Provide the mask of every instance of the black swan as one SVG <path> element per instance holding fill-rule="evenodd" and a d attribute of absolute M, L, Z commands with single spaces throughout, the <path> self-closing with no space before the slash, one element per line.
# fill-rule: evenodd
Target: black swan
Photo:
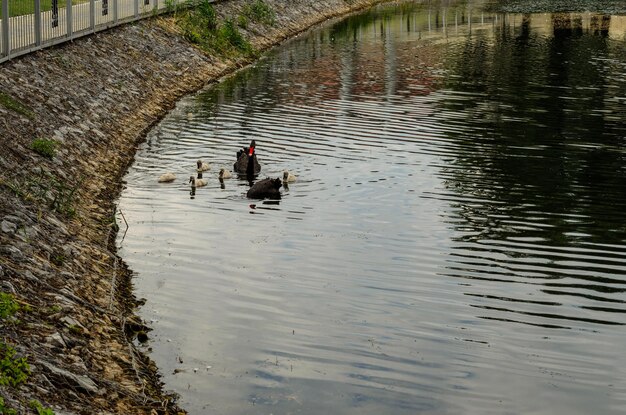
<path fill-rule="evenodd" d="M 245 147 L 237 152 L 237 160 L 233 166 L 233 170 L 241 174 L 246 174 L 250 176 L 257 174 L 261 171 L 261 167 L 257 159 L 255 148 L 255 140 L 252 140 L 250 146 L 251 147 Z"/>
<path fill-rule="evenodd" d="M 280 188 L 282 185 L 280 178 L 273 179 L 267 178 L 257 182 L 249 189 L 247 193 L 247 197 L 253 199 L 280 199 L 281 197 Z"/>

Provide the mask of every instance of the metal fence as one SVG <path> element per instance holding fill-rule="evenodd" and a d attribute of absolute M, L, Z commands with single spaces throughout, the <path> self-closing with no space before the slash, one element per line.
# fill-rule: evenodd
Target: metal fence
<path fill-rule="evenodd" d="M 0 63 L 20 55 L 80 37 L 124 23 L 151 16 L 169 8 L 189 5 L 194 0 L 1 0 L 0 17 Z"/>

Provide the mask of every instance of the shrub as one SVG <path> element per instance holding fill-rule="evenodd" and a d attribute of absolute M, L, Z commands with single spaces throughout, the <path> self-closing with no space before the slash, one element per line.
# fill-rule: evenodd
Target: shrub
<path fill-rule="evenodd" d="M 30 367 L 25 357 L 19 358 L 15 358 L 16 351 L 11 347 L 3 343 L 0 343 L 0 386 L 11 386 L 15 387 L 24 382 L 30 373 Z"/>
<path fill-rule="evenodd" d="M 37 414 L 40 415 L 55 415 L 54 411 L 48 408 L 44 408 L 42 404 L 39 401 L 35 400 L 30 400 L 30 405 L 32 409 L 36 410 Z"/>
<path fill-rule="evenodd" d="M 0 292 L 0 319 L 6 319 L 13 316 L 20 308 L 19 304 L 14 299 L 13 295 L 5 293 Z"/>
<path fill-rule="evenodd" d="M 0 398 L 0 414 L 7 415 L 17 415 L 17 412 L 13 409 L 9 408 L 5 406 L 4 400 L 1 396 Z"/>

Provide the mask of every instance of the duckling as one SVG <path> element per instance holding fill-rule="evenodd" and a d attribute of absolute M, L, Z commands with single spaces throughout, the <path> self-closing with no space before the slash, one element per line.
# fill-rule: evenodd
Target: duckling
<path fill-rule="evenodd" d="M 170 172 L 162 174 L 158 179 L 159 184 L 160 183 L 164 183 L 173 182 L 176 178 L 175 174 Z"/>
<path fill-rule="evenodd" d="M 210 170 L 210 166 L 208 163 L 201 161 L 203 160 L 198 160 L 197 163 L 197 171 L 200 172 L 206 171 Z"/>
<path fill-rule="evenodd" d="M 208 182 L 206 179 L 195 178 L 192 176 L 190 176 L 189 181 L 190 184 L 191 182 L 191 186 L 192 188 L 199 187 L 207 186 Z"/>
<path fill-rule="evenodd" d="M 288 183 L 295 182 L 297 178 L 298 177 L 286 170 L 283 173 L 283 181 L 284 183 Z"/>
<path fill-rule="evenodd" d="M 219 179 L 228 179 L 232 177 L 232 173 L 230 171 L 223 168 L 221 168 L 219 172 Z"/>

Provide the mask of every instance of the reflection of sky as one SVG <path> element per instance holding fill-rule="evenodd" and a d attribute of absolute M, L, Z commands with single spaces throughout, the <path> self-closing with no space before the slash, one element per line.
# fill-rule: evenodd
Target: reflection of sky
<path fill-rule="evenodd" d="M 400 16 L 353 22 L 286 44 L 256 66 L 182 103 L 150 134 L 129 174 L 120 207 L 130 225 L 119 252 L 135 272 L 138 295 L 148 300 L 141 313 L 154 324 L 150 346 L 168 387 L 178 391 L 190 413 L 464 413 L 585 413 L 593 407 L 603 413 L 619 413 L 623 405 L 623 334 L 601 323 L 620 320 L 620 314 L 579 307 L 624 304 L 623 293 L 605 293 L 598 299 L 568 295 L 588 292 L 575 286 L 578 268 L 589 278 L 609 267 L 599 258 L 603 253 L 615 259 L 611 271 L 617 279 L 624 275 L 622 246 L 613 247 L 613 254 L 596 247 L 545 246 L 544 239 L 524 239 L 528 227 L 540 233 L 549 211 L 532 213 L 542 206 L 519 209 L 508 202 L 489 161 L 495 151 L 493 125 L 478 115 L 499 116 L 499 95 L 486 104 L 480 92 L 455 90 L 462 46 L 468 39 L 492 47 L 494 33 L 501 34 L 493 17 L 474 15 L 471 39 L 453 8 L 446 13 L 447 39 L 442 32 L 443 13 L 431 13 L 430 30 L 427 12 L 414 14 L 409 8 Z M 246 180 L 227 179 L 222 190 L 216 178 L 220 167 L 231 168 L 236 150 L 252 138 L 256 138 L 263 176 L 278 177 L 286 167 L 299 176 L 277 206 L 246 200 Z M 212 164 L 208 184 L 191 199 L 186 181 L 199 157 Z M 166 186 L 155 182 L 160 172 L 173 170 L 180 179 Z M 553 274 L 562 274 L 563 286 L 546 290 Z M 601 287 L 620 287 L 620 283 L 593 282 Z"/>

